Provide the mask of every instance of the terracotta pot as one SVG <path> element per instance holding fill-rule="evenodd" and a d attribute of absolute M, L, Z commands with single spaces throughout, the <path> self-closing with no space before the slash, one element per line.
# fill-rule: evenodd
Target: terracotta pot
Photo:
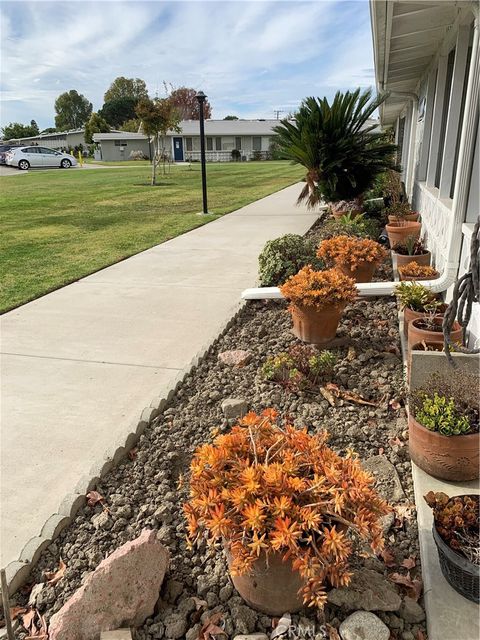
<path fill-rule="evenodd" d="M 325 345 L 335 338 L 336 332 L 341 315 L 347 303 L 335 305 L 326 305 L 320 308 L 293 306 L 292 310 L 293 330 L 294 335 L 303 341 L 312 344 L 321 345 Z"/>
<path fill-rule="evenodd" d="M 351 214 L 352 218 L 358 216 L 362 214 L 362 210 L 355 210 L 351 209 L 353 210 L 344 211 L 332 212 L 332 216 L 337 220 L 338 220 L 344 216 L 344 215 Z"/>
<path fill-rule="evenodd" d="M 480 478 L 479 467 L 479 449 L 480 437 L 478 433 L 464 435 L 444 436 L 436 432 L 428 430 L 415 420 L 410 414 L 408 419 L 409 431 L 409 447 L 411 459 L 425 472 L 437 478 L 453 481 L 463 481 L 474 480 Z"/>
<path fill-rule="evenodd" d="M 392 250 L 393 255 L 395 256 L 396 260 L 397 267 L 405 265 L 415 261 L 417 264 L 425 266 L 430 266 L 431 256 L 431 252 L 427 250 L 424 254 L 416 255 L 406 255 L 400 254 Z"/>
<path fill-rule="evenodd" d="M 425 317 L 427 314 L 424 312 L 418 312 L 411 309 L 407 307 L 403 308 L 404 332 L 405 336 L 408 336 L 408 331 L 409 323 L 415 319 Z M 443 318 L 444 313 L 447 307 L 447 304 L 442 304 L 438 309 L 436 315 Z M 429 342 L 426 339 L 425 342 Z"/>
<path fill-rule="evenodd" d="M 427 343 L 443 343 L 444 337 L 441 329 L 443 320 L 443 316 L 436 316 L 434 320 L 435 325 L 440 328 L 438 331 L 434 331 L 420 328 L 416 325 L 424 318 L 417 318 L 408 323 L 408 350 L 409 353 L 413 344 L 424 342 Z M 462 343 L 462 329 L 459 323 L 455 321 L 450 335 L 453 342 Z"/>
<path fill-rule="evenodd" d="M 249 606 L 268 615 L 279 616 L 287 612 L 294 612 L 300 610 L 303 605 L 303 599 L 298 592 L 304 586 L 304 582 L 298 572 L 293 570 L 291 559 L 283 563 L 281 554 L 275 553 L 269 554 L 267 563 L 265 554 L 263 552 L 253 566 L 251 573 L 240 576 L 230 576 L 236 590 Z M 231 557 L 227 549 L 226 552 L 227 561 L 230 568 Z"/>
<path fill-rule="evenodd" d="M 440 274 L 439 274 L 436 270 L 434 275 L 426 277 L 412 276 L 407 276 L 403 275 L 399 270 L 399 276 L 401 281 L 426 281 L 438 279 Z"/>
<path fill-rule="evenodd" d="M 412 222 L 405 221 L 407 222 L 393 222 L 386 225 L 386 229 L 389 240 L 390 246 L 392 249 L 398 244 L 404 244 L 407 237 L 413 236 L 417 241 L 420 235 L 421 225 L 419 222 L 410 221 Z"/>
<path fill-rule="evenodd" d="M 393 215 L 388 215 L 388 217 L 389 223 L 400 222 L 404 221 L 402 220 L 409 221 L 418 221 L 419 216 L 419 212 L 413 212 L 409 214 L 407 214 L 404 216 L 400 217 Z"/>
<path fill-rule="evenodd" d="M 344 274 L 352 278 L 357 282 L 362 283 L 371 281 L 374 273 L 378 264 L 377 262 L 362 261 L 356 269 L 352 270 L 347 264 L 343 263 L 336 263 L 334 266 Z"/>
<path fill-rule="evenodd" d="M 444 348 L 443 343 L 429 343 L 426 342 L 422 343 L 415 343 L 408 354 L 407 361 L 407 383 L 410 384 L 410 377 L 412 358 L 412 351 L 420 351 L 424 352 L 427 351 L 431 351 L 442 352 Z"/>

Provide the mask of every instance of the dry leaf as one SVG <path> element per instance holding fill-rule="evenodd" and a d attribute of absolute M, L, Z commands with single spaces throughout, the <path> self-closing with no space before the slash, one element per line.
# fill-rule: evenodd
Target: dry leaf
<path fill-rule="evenodd" d="M 63 577 L 66 569 L 66 565 L 60 557 L 59 567 L 56 571 L 52 572 L 45 572 L 45 576 L 48 584 L 53 585 L 58 583 Z"/>
<path fill-rule="evenodd" d="M 423 631 L 419 630 L 417 632 L 417 636 L 416 640 L 427 640 L 426 636 L 424 635 Z"/>
<path fill-rule="evenodd" d="M 201 608 L 205 608 L 208 607 L 208 603 L 206 601 L 196 597 L 191 598 L 194 600 L 195 606 L 197 611 L 201 609 Z"/>
<path fill-rule="evenodd" d="M 137 448 L 132 448 L 128 453 L 128 457 L 132 462 L 137 456 Z"/>
<path fill-rule="evenodd" d="M 335 405 L 335 400 L 333 396 L 326 388 L 321 386 L 320 388 L 320 392 L 324 398 L 328 401 L 331 406 L 334 407 Z"/>
<path fill-rule="evenodd" d="M 396 566 L 396 561 L 394 556 L 392 552 L 387 548 L 386 548 L 381 552 L 381 556 L 384 562 L 387 567 L 391 567 Z"/>
<path fill-rule="evenodd" d="M 351 346 L 348 348 L 348 352 L 346 357 L 347 361 L 353 361 L 356 357 L 356 352 L 353 346 Z"/>
<path fill-rule="evenodd" d="M 413 516 L 412 510 L 413 512 L 414 505 L 406 505 L 402 504 L 400 505 L 394 505 L 395 520 L 393 528 L 398 529 L 402 528 L 404 520 L 410 521 Z"/>
<path fill-rule="evenodd" d="M 177 490 L 179 490 L 183 487 L 184 483 L 184 478 L 183 474 L 180 474 L 177 483 Z"/>
<path fill-rule="evenodd" d="M 405 446 L 405 442 L 401 441 L 397 436 L 394 438 L 392 438 L 388 440 L 389 445 L 393 447 L 393 446 L 397 446 L 401 447 Z"/>
<path fill-rule="evenodd" d="M 384 448 L 382 447 L 378 449 L 378 455 L 383 455 L 384 453 Z"/>
<path fill-rule="evenodd" d="M 327 623 L 325 627 L 328 633 L 328 640 L 341 640 L 341 638 L 337 630 L 332 626 Z"/>
<path fill-rule="evenodd" d="M 416 601 L 420 598 L 423 588 L 423 582 L 421 578 L 417 578 L 412 581 L 413 582 L 413 586 L 409 591 L 409 596 Z"/>
<path fill-rule="evenodd" d="M 414 568 L 416 565 L 416 561 L 415 557 L 411 556 L 402 561 L 401 566 L 409 570 L 410 569 Z"/>
<path fill-rule="evenodd" d="M 27 609 L 24 607 L 16 606 L 10 608 L 10 615 L 12 622 L 16 619 L 21 615 L 27 612 Z"/>
<path fill-rule="evenodd" d="M 409 571 L 406 575 L 398 573 L 394 573 L 389 576 L 389 579 L 394 583 L 402 585 L 408 588 L 412 588 L 413 586 L 413 582 L 410 576 L 410 575 Z"/>
<path fill-rule="evenodd" d="M 38 596 L 42 590 L 44 586 L 44 582 L 36 584 L 31 588 L 28 604 L 29 606 L 33 607 L 35 604 Z"/>
<path fill-rule="evenodd" d="M 218 612 L 213 615 L 208 619 L 206 621 L 202 627 L 199 633 L 198 640 L 215 640 L 215 636 L 220 635 L 227 635 L 223 629 L 217 625 L 222 618 L 222 613 Z"/>
<path fill-rule="evenodd" d="M 325 388 L 329 391 L 335 396 L 354 403 L 363 405 L 372 406 L 378 406 L 378 403 L 371 402 L 366 400 L 360 395 L 352 392 L 348 392 L 339 388 L 336 384 L 332 383 L 328 383 Z"/>
<path fill-rule="evenodd" d="M 87 501 L 87 505 L 90 507 L 94 507 L 97 503 L 103 503 L 104 499 L 104 498 L 101 494 L 96 491 L 90 491 L 90 492 L 86 494 Z"/>
<path fill-rule="evenodd" d="M 34 609 L 32 609 L 23 614 L 22 617 L 22 624 L 26 631 L 32 632 L 36 631 L 36 626 L 34 622 L 35 617 L 36 613 Z"/>

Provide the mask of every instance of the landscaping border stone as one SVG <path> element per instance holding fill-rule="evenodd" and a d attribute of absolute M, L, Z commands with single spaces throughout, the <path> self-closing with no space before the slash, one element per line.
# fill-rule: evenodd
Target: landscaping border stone
<path fill-rule="evenodd" d="M 44 524 L 39 535 L 30 539 L 23 547 L 18 560 L 10 562 L 5 569 L 9 593 L 10 597 L 23 585 L 27 582 L 32 568 L 36 563 L 44 549 L 55 540 L 64 528 L 68 525 L 85 503 L 87 493 L 95 488 L 98 482 L 134 448 L 139 438 L 148 426 L 154 422 L 167 406 L 184 380 L 207 356 L 214 347 L 218 340 L 222 338 L 235 322 L 246 304 L 246 301 L 240 301 L 231 308 L 232 314 L 216 334 L 203 345 L 187 366 L 180 370 L 171 383 L 165 386 L 163 394 L 155 397 L 148 406 L 141 411 L 138 421 L 130 424 L 124 436 L 120 436 L 92 466 L 89 473 L 80 478 L 73 493 L 68 493 L 61 501 L 57 511 L 50 516 Z"/>

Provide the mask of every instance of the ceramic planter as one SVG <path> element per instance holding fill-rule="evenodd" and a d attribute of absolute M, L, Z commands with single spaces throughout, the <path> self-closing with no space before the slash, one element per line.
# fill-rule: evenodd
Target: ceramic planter
<path fill-rule="evenodd" d="M 396 259 L 397 268 L 410 263 L 415 262 L 420 265 L 425 266 L 430 266 L 431 256 L 430 251 L 426 251 L 424 254 L 416 255 L 405 255 L 397 253 L 393 250 L 392 252 Z"/>
<path fill-rule="evenodd" d="M 437 315 L 434 319 L 434 324 L 437 330 L 432 330 L 424 329 L 418 326 L 423 321 L 425 317 L 413 319 L 408 326 L 408 350 L 410 353 L 412 345 L 419 343 L 443 343 L 444 339 L 442 328 L 443 317 Z M 452 342 L 461 343 L 462 341 L 462 329 L 459 323 L 455 321 L 450 335 Z"/>
<path fill-rule="evenodd" d="M 419 212 L 412 212 L 412 213 L 404 215 L 405 216 L 400 217 L 393 215 L 388 215 L 388 217 L 389 223 L 407 221 L 418 221 L 419 216 Z"/>
<path fill-rule="evenodd" d="M 344 274 L 352 278 L 357 282 L 361 283 L 370 282 L 376 269 L 378 262 L 374 262 L 362 261 L 355 270 L 352 270 L 347 264 L 343 263 L 336 263 L 335 266 L 338 269 Z"/>
<path fill-rule="evenodd" d="M 346 305 L 345 303 L 336 305 L 325 305 L 322 307 L 310 307 L 293 305 L 292 310 L 293 331 L 294 335 L 304 342 L 319 345 L 324 345 L 330 342 L 335 338 L 336 332 L 342 312 Z"/>
<path fill-rule="evenodd" d="M 436 432 L 426 429 L 410 414 L 408 419 L 409 433 L 409 444 L 410 456 L 414 463 L 428 474 L 440 479 L 454 481 L 465 481 L 478 479 L 480 475 L 479 470 L 479 449 L 480 437 L 478 433 L 463 435 L 444 436 Z"/>
<path fill-rule="evenodd" d="M 390 247 L 393 248 L 397 245 L 405 243 L 406 238 L 411 237 L 415 238 L 417 241 L 420 235 L 421 223 L 413 221 L 409 222 L 401 222 L 393 222 L 386 225 L 386 231 L 389 239 Z"/>
<path fill-rule="evenodd" d="M 408 329 L 410 322 L 418 318 L 422 318 L 428 315 L 424 312 L 415 311 L 407 307 L 403 308 L 404 332 L 405 336 L 409 335 L 408 334 Z M 444 313 L 447 307 L 447 304 L 443 304 L 437 309 L 436 315 L 443 318 Z M 429 342 L 426 339 L 425 342 Z"/>
<path fill-rule="evenodd" d="M 251 573 L 240 576 L 231 576 L 234 587 L 247 604 L 257 610 L 272 616 L 280 616 L 287 612 L 294 612 L 300 610 L 303 605 L 303 600 L 298 591 L 304 586 L 304 582 L 298 572 L 293 570 L 291 560 L 283 562 L 281 553 L 269 553 L 268 560 L 263 552 L 254 564 Z M 226 548 L 227 561 L 230 568 L 231 556 Z"/>

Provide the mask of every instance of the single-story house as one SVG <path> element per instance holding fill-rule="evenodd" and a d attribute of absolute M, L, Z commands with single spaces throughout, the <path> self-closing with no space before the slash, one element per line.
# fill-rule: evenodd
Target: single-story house
<path fill-rule="evenodd" d="M 280 123 L 276 120 L 205 120 L 206 156 L 207 161 L 231 161 L 233 150 L 238 150 L 242 160 L 250 160 L 256 153 L 259 158 L 267 156 L 274 133 L 272 128 Z M 141 151 L 149 157 L 149 146 L 148 137 L 139 133 L 94 133 L 94 141 L 99 145 L 101 152 L 101 158 L 106 161 L 128 159 L 131 151 Z M 166 151 L 175 162 L 192 161 L 200 161 L 200 133 L 198 120 L 187 120 L 180 123 L 181 132 L 168 132 L 166 139 Z"/>
<path fill-rule="evenodd" d="M 474 224 L 480 215 L 479 114 L 480 56 L 479 51 L 479 3 L 448 0 L 421 0 L 415 3 L 396 0 L 370 0 L 377 90 L 391 94 L 380 110 L 381 124 L 394 128 L 406 190 L 414 209 L 420 212 L 424 237 L 433 257 L 434 264 L 441 273 L 444 280 L 447 301 L 451 298 L 454 281 L 465 273 L 470 263 L 470 245 Z M 471 345 L 480 337 L 480 305 L 475 303 L 469 328 Z"/>
<path fill-rule="evenodd" d="M 37 145 L 53 149 L 72 148 L 76 147 L 80 145 L 86 146 L 85 137 L 85 129 L 83 128 L 60 132 L 48 133 L 41 133 L 36 136 L 25 137 L 6 141 L 7 142 L 20 145 L 24 144 Z"/>

